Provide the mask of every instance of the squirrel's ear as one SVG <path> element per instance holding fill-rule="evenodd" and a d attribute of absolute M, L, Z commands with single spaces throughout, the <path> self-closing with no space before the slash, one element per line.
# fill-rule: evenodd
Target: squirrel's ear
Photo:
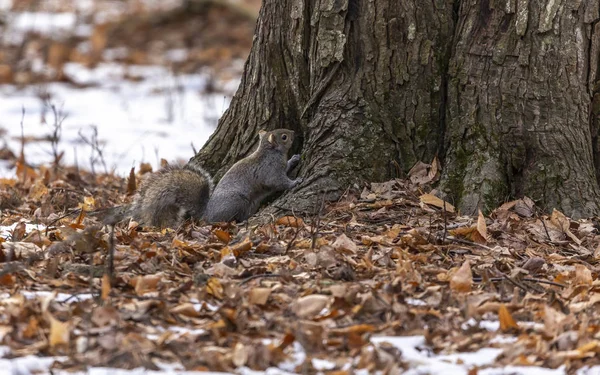
<path fill-rule="evenodd" d="M 274 144 L 275 139 L 274 138 L 273 134 L 270 134 L 268 138 L 269 143 Z"/>
<path fill-rule="evenodd" d="M 263 129 L 258 132 L 260 133 L 258 133 L 260 138 L 262 138 L 267 132 Z"/>

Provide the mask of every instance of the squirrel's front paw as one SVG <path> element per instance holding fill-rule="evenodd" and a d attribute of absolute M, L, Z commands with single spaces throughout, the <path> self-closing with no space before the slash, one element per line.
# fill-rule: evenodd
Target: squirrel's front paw
<path fill-rule="evenodd" d="M 295 154 L 290 158 L 288 162 L 288 166 L 292 169 L 300 162 L 301 158 L 302 157 L 298 154 Z"/>
<path fill-rule="evenodd" d="M 303 178 L 298 178 L 293 181 L 293 187 L 295 187 L 299 185 L 303 182 Z"/>

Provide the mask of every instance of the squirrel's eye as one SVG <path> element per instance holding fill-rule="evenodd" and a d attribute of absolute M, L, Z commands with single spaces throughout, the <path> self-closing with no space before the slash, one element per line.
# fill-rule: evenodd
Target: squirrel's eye
<path fill-rule="evenodd" d="M 281 137 L 281 139 L 285 141 L 286 139 L 287 141 L 287 137 L 288 138 L 286 134 L 283 134 Z"/>

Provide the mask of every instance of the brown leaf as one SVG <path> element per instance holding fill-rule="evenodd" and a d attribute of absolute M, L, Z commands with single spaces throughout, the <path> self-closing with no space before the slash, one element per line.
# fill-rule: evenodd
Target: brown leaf
<path fill-rule="evenodd" d="M 469 227 L 465 227 L 459 228 L 449 231 L 449 233 L 453 235 L 458 237 L 462 237 L 468 240 L 478 243 L 482 243 L 482 244 L 486 242 L 485 238 L 482 237 L 477 226 L 473 226 Z"/>
<path fill-rule="evenodd" d="M 581 284 L 585 285 L 589 285 L 591 286 L 593 282 L 593 279 L 591 271 L 585 266 L 581 264 L 576 264 L 575 267 L 575 276 L 574 281 L 576 286 Z"/>
<path fill-rule="evenodd" d="M 228 244 L 231 240 L 231 236 L 229 233 L 218 228 L 216 228 L 213 230 L 213 234 L 222 242 L 226 244 Z"/>
<path fill-rule="evenodd" d="M 9 273 L 7 273 L 0 276 L 0 285 L 5 286 L 10 286 L 14 285 L 15 281 L 15 276 Z"/>
<path fill-rule="evenodd" d="M 90 196 L 86 197 L 84 197 L 83 203 L 81 203 L 79 204 L 79 208 L 86 211 L 90 211 L 94 210 L 95 206 L 95 201 L 94 197 Z"/>
<path fill-rule="evenodd" d="M 572 240 L 577 244 L 581 245 L 582 241 L 577 237 L 570 231 L 570 220 L 561 212 L 555 209 L 554 209 L 551 215 L 550 222 L 559 229 L 563 232 Z"/>
<path fill-rule="evenodd" d="M 37 180 L 33 186 L 31 188 L 29 194 L 29 198 L 35 201 L 39 201 L 43 199 L 42 198 L 48 194 L 48 189 L 44 184 L 42 180 Z"/>
<path fill-rule="evenodd" d="M 450 287 L 452 291 L 462 293 L 471 291 L 473 282 L 472 278 L 472 274 L 470 264 L 467 259 L 458 270 L 451 276 L 450 281 Z"/>
<path fill-rule="evenodd" d="M 503 332 L 507 332 L 513 329 L 519 329 L 519 327 L 505 305 L 506 304 L 501 304 L 498 313 L 498 317 L 500 324 L 500 330 Z"/>
<path fill-rule="evenodd" d="M 267 301 L 272 291 L 271 288 L 253 288 L 249 293 L 248 299 L 251 304 L 262 305 L 266 304 Z"/>
<path fill-rule="evenodd" d="M 276 222 L 277 225 L 284 225 L 289 227 L 293 227 L 297 228 L 302 227 L 305 225 L 304 221 L 300 218 L 299 218 L 292 216 L 284 216 L 279 218 Z"/>
<path fill-rule="evenodd" d="M 118 310 L 111 306 L 102 306 L 94 309 L 92 313 L 91 320 L 95 325 L 99 327 L 110 326 L 116 326 L 120 320 L 120 316 Z"/>
<path fill-rule="evenodd" d="M 201 315 L 197 309 L 196 309 L 192 303 L 183 303 L 181 304 L 176 306 L 170 309 L 170 312 L 174 314 L 178 314 L 190 317 L 197 317 L 201 316 Z"/>
<path fill-rule="evenodd" d="M 337 238 L 331 246 L 339 252 L 346 252 L 352 255 L 352 254 L 356 254 L 358 248 L 356 244 L 349 238 L 344 234 L 342 233 L 341 235 L 337 237 Z"/>
<path fill-rule="evenodd" d="M 247 363 L 250 351 L 250 348 L 244 345 L 240 342 L 237 342 L 233 349 L 232 354 L 232 362 L 236 367 L 240 367 L 245 365 Z"/>
<path fill-rule="evenodd" d="M 59 345 L 68 345 L 70 337 L 70 326 L 69 322 L 63 322 L 49 315 L 50 323 L 50 328 L 49 343 L 50 347 L 55 347 Z"/>
<path fill-rule="evenodd" d="M 487 228 L 485 219 L 480 209 L 479 212 L 477 223 L 477 230 L 484 242 L 487 242 Z"/>
<path fill-rule="evenodd" d="M 244 240 L 236 244 L 229 247 L 229 248 L 231 252 L 236 257 L 238 257 L 249 251 L 252 247 L 252 243 L 248 237 L 247 236 Z"/>
<path fill-rule="evenodd" d="M 223 299 L 223 294 L 224 290 L 222 285 L 219 279 L 212 277 L 214 278 L 211 278 L 207 281 L 206 290 L 208 294 L 212 295 L 216 298 L 219 299 Z"/>
<path fill-rule="evenodd" d="M 20 241 L 25 237 L 26 231 L 26 223 L 22 221 L 19 221 L 21 222 L 17 223 L 12 231 L 12 240 L 13 242 Z"/>
<path fill-rule="evenodd" d="M 300 318 L 308 318 L 312 316 L 316 315 L 329 305 L 332 301 L 332 297 L 324 295 L 315 294 L 302 297 L 293 302 L 292 307 L 292 311 Z"/>
<path fill-rule="evenodd" d="M 128 178 L 127 181 L 127 195 L 133 195 L 137 189 L 136 179 L 134 170 L 136 168 L 132 167 Z"/>
<path fill-rule="evenodd" d="M 454 206 L 447 202 L 446 202 L 432 194 L 424 194 L 420 196 L 420 200 L 422 203 L 430 205 L 439 208 L 443 210 L 444 208 L 448 212 L 452 213 L 456 212 Z"/>
<path fill-rule="evenodd" d="M 133 279 L 135 283 L 135 290 L 136 294 L 140 296 L 144 294 L 149 292 L 156 291 L 158 284 L 162 278 L 162 274 L 156 274 L 152 275 L 137 276 L 139 277 Z"/>
<path fill-rule="evenodd" d="M 110 295 L 111 285 L 109 274 L 105 273 L 102 278 L 101 293 L 101 300 L 106 301 Z"/>

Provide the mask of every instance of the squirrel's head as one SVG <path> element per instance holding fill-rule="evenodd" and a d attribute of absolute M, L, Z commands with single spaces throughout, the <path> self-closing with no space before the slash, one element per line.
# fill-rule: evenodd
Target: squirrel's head
<path fill-rule="evenodd" d="M 267 147 L 270 148 L 274 148 L 286 154 L 291 147 L 294 139 L 294 131 L 287 129 L 277 129 L 269 132 L 263 130 L 259 131 L 260 143 L 259 148 Z"/>

